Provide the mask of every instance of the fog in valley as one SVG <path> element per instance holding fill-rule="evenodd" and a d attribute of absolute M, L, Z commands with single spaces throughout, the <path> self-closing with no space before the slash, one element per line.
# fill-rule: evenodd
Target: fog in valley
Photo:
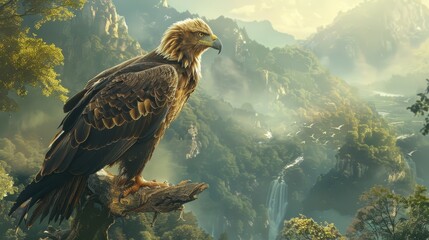
<path fill-rule="evenodd" d="M 365 239 L 370 233 L 358 228 L 358 214 L 369 202 L 359 197 L 375 186 L 382 186 L 403 197 L 413 194 L 416 184 L 429 187 L 428 137 L 421 134 L 425 119 L 406 109 L 418 100 L 417 94 L 425 91 L 429 74 L 429 1 L 410 0 L 296 1 L 275 0 L 271 1 L 157 1 L 87 0 L 82 10 L 75 10 L 76 17 L 66 21 L 47 23 L 34 32 L 45 41 L 62 49 L 64 64 L 55 68 L 70 97 L 81 89 L 98 72 L 132 57 L 152 51 L 158 44 L 165 30 L 174 22 L 193 17 L 202 17 L 223 43 L 222 53 L 208 50 L 202 57 L 202 78 L 196 91 L 190 98 L 179 117 L 168 130 L 143 173 L 144 177 L 175 184 L 185 179 L 209 183 L 209 189 L 200 195 L 199 199 L 184 206 L 189 222 L 172 221 L 174 215 L 165 214 L 154 228 L 150 227 L 150 214 L 121 220 L 108 232 L 112 239 L 177 239 L 167 237 L 179 232 L 178 228 L 188 224 L 205 239 L 290 239 L 282 231 L 286 226 L 284 222 L 303 215 L 319 223 L 333 223 L 339 234 L 351 239 Z M 0 181 L 3 168 L 8 174 L 5 178 L 20 189 L 38 172 L 50 143 L 63 117 L 62 102 L 55 96 L 45 97 L 37 87 L 27 86 L 28 95 L 20 98 L 12 90 L 6 94 L 17 103 L 18 110 L 0 112 Z M 47 227 L 43 225 L 21 231 L 20 239 L 31 239 Z M 7 193 L 1 201 L 1 209 L 9 209 L 17 194 Z M 13 223 L 0 227 L 1 231 L 12 235 Z M 5 222 L 7 210 L 0 210 L 0 219 Z M 384 234 L 378 239 L 393 239 Z"/>

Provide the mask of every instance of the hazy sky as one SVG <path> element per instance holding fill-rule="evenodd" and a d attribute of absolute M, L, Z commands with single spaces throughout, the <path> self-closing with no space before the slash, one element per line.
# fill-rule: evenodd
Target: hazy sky
<path fill-rule="evenodd" d="M 188 10 L 192 13 L 196 13 L 209 18 L 216 18 L 221 15 L 244 20 L 267 20 L 271 21 L 275 29 L 282 32 L 290 33 L 299 39 L 303 39 L 316 31 L 317 27 L 326 25 L 332 22 L 339 11 L 346 11 L 366 0 L 168 0 L 170 5 L 180 11 Z M 428 5 L 429 5 L 429 0 L 421 0 Z"/>

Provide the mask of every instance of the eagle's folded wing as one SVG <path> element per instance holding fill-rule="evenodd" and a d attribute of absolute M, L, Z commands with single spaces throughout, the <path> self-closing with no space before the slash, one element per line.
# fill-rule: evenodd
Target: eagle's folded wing
<path fill-rule="evenodd" d="M 57 172 L 69 171 L 73 174 L 88 174 L 112 163 L 133 145 L 138 139 L 152 137 L 161 124 L 174 100 L 178 79 L 177 71 L 171 65 L 162 65 L 139 72 L 125 73 L 117 76 L 111 80 L 100 90 L 96 93 L 78 116 L 73 120 L 74 126 L 60 135 L 52 145 L 46 156 L 42 169 L 38 175 L 38 178 Z"/>

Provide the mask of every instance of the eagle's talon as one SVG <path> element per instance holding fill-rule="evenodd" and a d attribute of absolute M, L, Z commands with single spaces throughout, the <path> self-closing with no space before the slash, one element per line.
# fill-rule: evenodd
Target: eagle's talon
<path fill-rule="evenodd" d="M 141 188 L 147 187 L 151 189 L 158 188 L 162 188 L 167 187 L 170 185 L 166 182 L 158 182 L 155 180 L 148 181 L 144 180 L 141 176 L 137 176 L 139 177 L 135 177 L 133 185 L 132 185 L 124 190 L 125 191 L 121 192 L 120 197 L 121 198 L 127 197 L 129 195 L 137 192 Z"/>

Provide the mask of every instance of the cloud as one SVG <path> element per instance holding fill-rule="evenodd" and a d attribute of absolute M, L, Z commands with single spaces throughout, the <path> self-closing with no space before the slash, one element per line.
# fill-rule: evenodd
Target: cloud
<path fill-rule="evenodd" d="M 235 8 L 230 11 L 230 13 L 238 15 L 240 15 L 248 17 L 255 13 L 256 9 L 256 6 L 254 5 L 247 5 L 237 8 Z"/>
<path fill-rule="evenodd" d="M 211 6 L 205 1 L 189 1 L 171 0 L 170 5 L 181 10 L 186 10 L 206 16 L 210 18 L 215 18 L 221 15 L 225 15 L 229 17 L 247 21 L 262 20 L 269 20 L 273 25 L 276 30 L 283 32 L 289 33 L 298 38 L 303 39 L 315 32 L 318 27 L 330 24 L 340 11 L 347 11 L 365 0 L 349 0 L 345 1 L 331 0 L 319 1 L 321 0 L 237 0 L 233 1 L 225 0 L 221 0 L 215 1 L 215 5 Z M 422 0 L 425 2 L 429 2 L 429 0 Z"/>

